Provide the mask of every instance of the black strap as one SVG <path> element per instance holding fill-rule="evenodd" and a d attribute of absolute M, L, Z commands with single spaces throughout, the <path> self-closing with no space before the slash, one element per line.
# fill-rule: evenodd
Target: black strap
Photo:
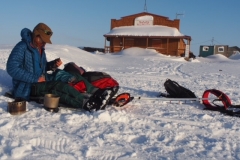
<path fill-rule="evenodd" d="M 221 106 L 215 103 L 213 103 L 217 101 L 222 102 L 222 100 L 220 99 L 215 99 L 211 102 L 216 106 L 218 106 L 215 108 L 224 108 L 224 106 Z"/>
<path fill-rule="evenodd" d="M 230 108 L 240 108 L 240 105 L 232 105 L 230 106 L 228 107 Z"/>
<path fill-rule="evenodd" d="M 208 108 L 204 108 L 204 110 L 218 111 L 219 112 L 225 115 L 236 117 L 240 117 L 240 111 L 237 111 L 235 112 L 231 110 L 227 110 L 223 107 L 216 109 Z"/>

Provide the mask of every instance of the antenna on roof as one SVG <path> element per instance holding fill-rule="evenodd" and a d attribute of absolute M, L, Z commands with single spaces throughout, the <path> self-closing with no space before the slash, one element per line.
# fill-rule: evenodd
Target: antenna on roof
<path fill-rule="evenodd" d="M 184 16 L 184 14 L 182 13 L 176 13 L 176 19 L 178 19 L 178 16 Z"/>
<path fill-rule="evenodd" d="M 146 0 L 145 0 L 144 11 L 145 12 L 147 12 L 147 7 Z"/>
<path fill-rule="evenodd" d="M 213 36 L 211 41 L 212 43 L 212 47 L 214 44 L 214 37 Z"/>

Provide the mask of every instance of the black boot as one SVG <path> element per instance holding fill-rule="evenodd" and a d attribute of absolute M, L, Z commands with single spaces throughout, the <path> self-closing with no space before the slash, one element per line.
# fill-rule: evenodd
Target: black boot
<path fill-rule="evenodd" d="M 105 108 L 108 104 L 114 95 L 117 93 L 118 89 L 119 88 L 110 88 L 108 89 L 99 89 L 89 98 L 88 102 L 84 105 L 84 109 L 91 111 L 92 110 L 97 110 L 95 111 L 102 109 L 100 110 L 104 110 Z"/>
<path fill-rule="evenodd" d="M 106 97 L 108 94 L 108 92 L 106 90 L 98 89 L 89 99 L 86 103 L 85 101 L 85 104 L 83 108 L 86 110 L 90 111 L 94 110 L 98 110 L 101 109 L 104 104 L 104 101 Z"/>

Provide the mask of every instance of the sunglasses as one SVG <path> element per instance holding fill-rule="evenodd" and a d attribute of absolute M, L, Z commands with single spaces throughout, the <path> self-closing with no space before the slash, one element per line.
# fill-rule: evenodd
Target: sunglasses
<path fill-rule="evenodd" d="M 48 30 L 46 30 L 40 29 L 43 31 L 44 31 L 45 34 L 50 36 L 54 33 Z"/>

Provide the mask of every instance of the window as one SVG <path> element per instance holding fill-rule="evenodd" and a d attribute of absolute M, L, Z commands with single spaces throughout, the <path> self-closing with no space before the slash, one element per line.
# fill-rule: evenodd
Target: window
<path fill-rule="evenodd" d="M 218 47 L 218 52 L 224 52 L 224 47 L 222 46 L 220 47 Z"/>
<path fill-rule="evenodd" d="M 204 46 L 203 49 L 203 51 L 209 51 L 209 47 L 208 46 Z"/>

